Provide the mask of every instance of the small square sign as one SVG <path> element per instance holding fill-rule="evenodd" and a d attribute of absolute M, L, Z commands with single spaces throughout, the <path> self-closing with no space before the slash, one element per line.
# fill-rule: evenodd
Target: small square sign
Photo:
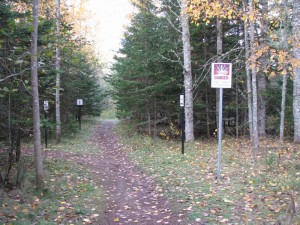
<path fill-rule="evenodd" d="M 77 106 L 82 106 L 83 104 L 83 100 L 81 99 L 77 99 Z"/>
<path fill-rule="evenodd" d="M 211 73 L 212 71 L 211 80 L 211 87 L 214 88 L 231 88 L 232 78 L 232 64 L 230 63 L 212 63 L 212 68 Z"/>

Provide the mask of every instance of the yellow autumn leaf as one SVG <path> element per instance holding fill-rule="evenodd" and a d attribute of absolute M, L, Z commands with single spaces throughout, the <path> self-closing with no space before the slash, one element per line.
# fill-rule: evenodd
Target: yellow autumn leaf
<path fill-rule="evenodd" d="M 90 219 L 86 218 L 85 218 L 82 220 L 86 223 L 91 224 L 92 223 Z"/>
<path fill-rule="evenodd" d="M 119 218 L 115 218 L 114 221 L 115 222 L 119 222 L 121 220 Z"/>
<path fill-rule="evenodd" d="M 29 212 L 30 211 L 26 208 L 22 210 L 23 213 L 28 214 Z"/>

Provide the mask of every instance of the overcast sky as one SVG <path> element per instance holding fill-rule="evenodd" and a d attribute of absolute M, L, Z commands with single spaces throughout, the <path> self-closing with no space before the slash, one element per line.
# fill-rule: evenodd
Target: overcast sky
<path fill-rule="evenodd" d="M 128 25 L 128 15 L 134 10 L 128 0 L 89 0 L 88 9 L 92 11 L 92 18 L 91 25 L 93 28 L 93 34 L 97 42 L 97 45 L 100 51 L 100 54 L 105 53 L 108 58 L 112 58 L 112 51 L 118 50 L 122 36 L 124 31 L 124 26 Z"/>

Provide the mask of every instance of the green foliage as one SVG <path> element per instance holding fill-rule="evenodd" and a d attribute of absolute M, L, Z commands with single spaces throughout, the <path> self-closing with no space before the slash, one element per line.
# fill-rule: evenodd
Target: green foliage
<path fill-rule="evenodd" d="M 91 51 L 85 50 L 86 45 L 84 41 L 78 42 L 72 39 L 73 31 L 70 25 L 62 21 L 62 32 L 61 39 L 57 40 L 55 33 L 55 19 L 39 17 L 39 24 L 38 48 L 39 52 L 38 59 L 39 68 L 38 71 L 39 79 L 40 101 L 42 111 L 43 100 L 48 100 L 50 108 L 48 114 L 48 123 L 42 122 L 43 127 L 46 123 L 49 129 L 55 120 L 55 77 L 56 73 L 54 65 L 55 58 L 55 47 L 59 44 L 62 51 L 62 68 L 60 72 L 62 76 L 61 116 L 63 125 L 68 123 L 71 117 L 74 117 L 77 112 L 76 99 L 81 97 L 84 101 L 83 115 L 99 115 L 105 106 L 106 93 L 99 80 L 99 73 L 102 67 L 98 60 Z M 30 134 L 32 118 L 30 71 L 30 62 L 31 16 L 29 10 L 23 13 L 15 12 L 10 1 L 2 1 L 0 4 L 0 16 L 1 20 L 0 39 L 0 105 L 1 109 L 0 116 L 0 137 L 5 137 L 8 126 L 15 127 L 19 127 L 24 132 L 23 136 Z M 15 123 L 11 124 L 7 123 L 9 117 Z M 28 9 L 30 9 L 31 3 L 23 3 L 28 5 Z"/>
<path fill-rule="evenodd" d="M 82 116 L 94 115 L 99 116 L 106 105 L 106 92 L 103 86 L 100 82 L 99 74 L 103 66 L 93 51 L 89 50 L 87 41 L 81 40 L 75 40 L 71 24 L 66 23 L 63 16 L 61 27 L 61 37 L 58 39 L 55 32 L 56 28 L 55 18 L 40 16 L 39 21 L 38 48 L 38 70 L 41 117 L 43 117 L 43 101 L 48 99 L 50 108 L 47 113 L 47 120 L 41 120 L 41 126 L 51 132 L 55 125 L 55 77 L 57 72 L 61 72 L 61 88 L 61 119 L 63 130 L 67 127 L 72 125 L 77 113 L 76 99 L 80 98 L 84 100 L 84 105 L 82 109 Z M 31 56 L 30 52 L 32 27 L 31 22 L 31 1 L 18 2 L 20 1 L 0 1 L 0 109 L 0 141 L 14 152 L 14 140 L 27 138 L 31 138 L 33 126 L 32 121 L 32 109 L 31 78 L 30 74 L 31 68 Z M 61 71 L 55 71 L 55 50 L 58 45 L 61 50 Z M 22 12 L 18 12 L 19 9 L 15 6 L 22 4 Z M 41 9 L 39 14 L 43 15 L 43 9 Z"/>
<path fill-rule="evenodd" d="M 172 120 L 177 117 L 178 111 L 178 98 L 182 85 L 182 76 L 181 67 L 175 54 L 171 51 L 173 44 L 172 40 L 178 40 L 180 37 L 169 25 L 165 17 L 158 17 L 158 9 L 152 4 L 148 2 L 145 7 L 140 7 L 139 12 L 134 17 L 131 24 L 126 33 L 120 50 L 113 68 L 113 74 L 109 80 L 114 88 L 114 97 L 116 101 L 117 109 L 117 115 L 121 118 L 129 118 L 133 121 L 135 121 L 143 127 L 145 122 L 150 119 L 151 126 L 164 117 Z"/>

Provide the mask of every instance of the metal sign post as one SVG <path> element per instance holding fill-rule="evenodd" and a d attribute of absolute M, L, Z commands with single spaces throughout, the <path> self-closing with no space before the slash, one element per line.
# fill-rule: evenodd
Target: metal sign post
<path fill-rule="evenodd" d="M 77 102 L 78 110 L 78 116 L 79 128 L 81 131 L 81 109 L 83 105 L 83 100 L 81 99 L 77 99 L 76 104 Z"/>
<path fill-rule="evenodd" d="M 184 95 L 182 95 L 184 94 L 180 95 L 180 106 L 182 111 L 181 116 L 182 133 L 182 138 L 181 136 L 182 144 L 182 155 L 184 155 L 184 150 L 185 134 L 185 126 L 184 111 Z"/>
<path fill-rule="evenodd" d="M 219 99 L 219 111 L 218 132 L 218 160 L 217 165 L 218 163 L 217 174 L 217 179 L 220 179 L 221 173 L 221 162 L 222 142 L 222 136 L 223 132 L 222 130 L 223 126 L 222 122 L 223 120 L 222 116 L 223 106 L 223 88 L 231 88 L 232 72 L 232 64 L 230 63 L 212 63 L 212 67 L 211 86 L 213 88 L 219 88 L 219 94 L 220 92 Z"/>
<path fill-rule="evenodd" d="M 222 127 L 223 129 L 222 123 L 223 119 L 222 117 L 223 95 L 223 88 L 220 88 L 219 91 L 219 98 L 220 96 L 219 103 L 219 111 L 218 132 L 218 164 L 217 175 L 217 179 L 220 179 L 221 167 L 221 160 L 222 142 L 222 136 L 223 132 Z"/>
<path fill-rule="evenodd" d="M 46 100 L 45 100 L 43 105 L 44 109 L 45 122 L 46 120 L 47 122 L 47 115 L 49 108 L 49 102 Z M 48 143 L 47 130 L 47 124 L 45 124 L 45 130 L 44 128 L 45 136 L 45 147 L 47 148 Z"/>

